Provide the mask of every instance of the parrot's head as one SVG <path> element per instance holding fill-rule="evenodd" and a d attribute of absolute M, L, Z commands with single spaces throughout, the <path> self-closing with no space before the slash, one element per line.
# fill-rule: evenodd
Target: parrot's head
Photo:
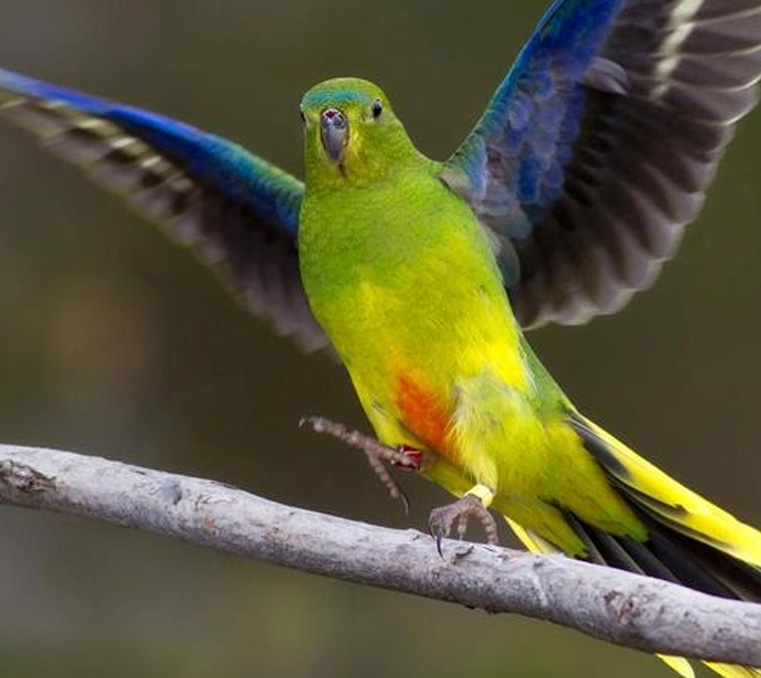
<path fill-rule="evenodd" d="M 304 126 L 306 182 L 339 185 L 347 183 L 367 183 L 379 180 L 408 163 L 423 159 L 410 140 L 402 124 L 395 115 L 384 92 L 377 86 L 367 81 L 353 78 L 338 78 L 321 83 L 307 92 L 301 103 L 301 115 Z"/>

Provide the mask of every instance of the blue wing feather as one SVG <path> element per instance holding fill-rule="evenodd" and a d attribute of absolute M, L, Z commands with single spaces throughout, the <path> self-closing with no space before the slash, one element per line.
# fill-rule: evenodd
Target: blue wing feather
<path fill-rule="evenodd" d="M 5 70 L 0 69 L 0 88 L 37 99 L 61 102 L 82 113 L 115 123 L 125 131 L 143 140 L 175 162 L 181 163 L 189 174 L 197 181 L 211 185 L 226 197 L 248 205 L 264 218 L 277 222 L 293 234 L 298 231 L 298 216 L 303 187 L 299 181 L 229 140 L 203 131 L 186 123 L 155 113 L 44 82 Z"/>
<path fill-rule="evenodd" d="M 486 199 L 489 163 L 486 156 L 489 146 L 497 146 L 513 166 L 512 189 L 507 204 L 514 206 L 518 203 L 523 211 L 530 211 L 534 219 L 539 219 L 562 192 L 562 168 L 568 163 L 584 111 L 584 93 L 580 81 L 597 54 L 624 0 L 556 0 L 541 21 L 531 40 L 527 43 L 476 126 L 473 136 L 482 138 L 483 144 L 473 139 L 457 151 L 449 163 L 467 174 L 476 189 Z M 508 219 L 503 227 L 507 235 L 513 236 L 512 224 Z"/>
<path fill-rule="evenodd" d="M 168 231 L 183 243 L 197 245 L 202 256 L 213 264 L 226 263 L 227 278 L 253 311 L 271 318 L 282 333 L 296 335 L 306 349 L 314 350 L 329 343 L 310 312 L 300 278 L 296 253 L 299 215 L 304 185 L 292 176 L 228 140 L 179 121 L 158 114 L 89 95 L 0 69 L 0 112 L 39 134 L 50 149 L 84 167 L 95 180 L 121 194 L 145 216 L 167 225 Z"/>
<path fill-rule="evenodd" d="M 227 197 L 248 205 L 264 218 L 278 223 L 295 235 L 298 229 L 298 218 L 303 188 L 301 183 L 267 162 L 254 156 L 240 146 L 226 139 L 199 130 L 187 124 L 153 113 L 130 107 L 121 106 L 100 115 L 112 121 L 174 158 L 181 159 L 186 165 L 187 171 L 199 180 L 213 185 Z"/>
<path fill-rule="evenodd" d="M 498 235 L 500 264 L 517 316 L 525 328 L 551 321 L 569 324 L 584 322 L 594 315 L 617 311 L 635 291 L 650 285 L 662 262 L 673 254 L 684 226 L 696 217 L 734 124 L 756 104 L 756 83 L 761 76 L 761 0 L 554 0 L 496 92 L 473 130 L 444 166 L 442 178 L 471 205 L 484 226 Z"/>

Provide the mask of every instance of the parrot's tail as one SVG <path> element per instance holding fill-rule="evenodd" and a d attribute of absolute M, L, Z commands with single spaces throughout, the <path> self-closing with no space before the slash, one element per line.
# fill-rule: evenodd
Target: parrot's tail
<path fill-rule="evenodd" d="M 579 414 L 573 412 L 570 422 L 588 451 L 595 457 L 618 490 L 649 530 L 649 540 L 643 543 L 616 537 L 584 523 L 571 515 L 567 516 L 569 524 L 585 543 L 590 561 L 678 583 L 712 595 L 761 603 L 761 532 L 741 522 L 675 481 L 609 434 Z M 706 662 L 707 666 L 725 678 L 761 678 L 761 668 L 755 668 Z M 510 526 L 528 549 L 535 552 L 550 552 L 556 550 L 551 544 L 508 519 Z M 683 658 L 660 656 L 667 664 L 685 678 L 694 678 L 694 673 L 688 661 Z"/>

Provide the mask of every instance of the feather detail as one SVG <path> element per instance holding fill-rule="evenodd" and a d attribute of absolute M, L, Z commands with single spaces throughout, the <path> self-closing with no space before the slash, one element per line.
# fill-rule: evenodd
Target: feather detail
<path fill-rule="evenodd" d="M 551 322 L 579 325 L 595 315 L 614 313 L 655 280 L 663 262 L 675 254 L 685 226 L 697 217 L 736 122 L 756 104 L 761 64 L 761 0 L 555 0 L 470 135 L 444 166 L 442 179 L 470 204 L 485 228 L 496 234 L 501 265 L 517 318 L 525 329 Z"/>
<path fill-rule="evenodd" d="M 450 417 L 446 413 L 440 399 L 422 387 L 406 374 L 402 373 L 396 379 L 396 404 L 402 416 L 405 427 L 418 439 L 430 448 L 447 457 L 450 448 L 448 441 L 448 430 Z"/>
<path fill-rule="evenodd" d="M 296 238 L 303 185 L 299 181 L 233 143 L 180 122 L 156 114 L 65 89 L 0 69 L 0 114 L 37 135 L 46 149 L 83 169 L 93 181 L 119 195 L 142 216 L 160 225 L 166 234 L 181 245 L 192 247 L 202 261 L 220 270 L 228 284 L 249 310 L 272 321 L 279 333 L 296 337 L 307 351 L 325 348 L 329 342 L 309 310 L 299 273 Z"/>

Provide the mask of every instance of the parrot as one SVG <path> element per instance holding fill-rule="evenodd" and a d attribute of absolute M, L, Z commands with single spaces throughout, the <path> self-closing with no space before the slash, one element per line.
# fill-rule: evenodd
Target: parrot
<path fill-rule="evenodd" d="M 332 353 L 346 370 L 378 442 L 397 450 L 407 465 L 452 493 L 456 501 L 431 511 L 430 528 L 436 539 L 464 531 L 469 518 L 478 518 L 494 538 L 493 512 L 502 516 L 528 550 L 567 556 L 673 582 L 720 597 L 761 602 L 761 533 L 674 480 L 583 414 L 550 375 L 530 346 L 525 332 L 547 324 L 575 325 L 621 310 L 636 292 L 651 286 L 664 262 L 674 256 L 685 227 L 696 219 L 737 122 L 754 108 L 761 71 L 761 0 L 554 0 L 470 132 L 446 162 L 430 159 L 414 145 L 383 89 L 354 76 L 330 79 L 310 89 L 302 99 L 304 178 L 303 182 L 231 141 L 165 116 L 0 69 L 0 114 L 37 134 L 46 149 L 72 162 L 222 274 L 242 303 L 306 350 Z M 707 663 L 725 678 L 761 678 L 761 668 Z M 687 659 L 662 656 L 684 678 L 695 675 Z"/>

